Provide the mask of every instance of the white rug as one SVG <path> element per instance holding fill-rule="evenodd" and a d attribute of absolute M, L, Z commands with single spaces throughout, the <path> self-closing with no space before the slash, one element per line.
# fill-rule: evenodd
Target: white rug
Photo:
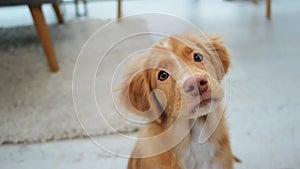
<path fill-rule="evenodd" d="M 49 26 L 55 46 L 55 49 L 60 67 L 60 71 L 55 74 L 49 72 L 47 62 L 34 28 L 32 26 L 24 27 L 0 29 L 0 113 L 0 144 L 13 143 L 39 142 L 87 136 L 80 126 L 75 113 L 72 98 L 72 75 L 76 59 L 84 43 L 94 32 L 108 21 L 85 19 L 87 20 L 69 22 L 62 25 L 55 25 Z M 139 19 L 123 23 L 115 24 L 108 30 L 110 32 L 97 37 L 95 43 L 92 47 L 96 54 L 102 54 L 106 51 L 102 47 L 106 40 L 112 39 L 116 36 L 129 31 L 146 31 L 147 27 L 145 22 Z M 86 112 L 79 111 L 79 116 L 92 136 L 108 134 L 116 132 L 107 126 L 103 121 L 99 120 L 99 115 L 91 110 L 88 102 L 85 108 Z M 118 116 L 112 105 L 110 108 L 102 111 L 105 116 L 109 117 L 110 123 L 117 131 L 123 132 L 127 132 L 135 130 L 137 126 L 129 123 Z M 124 57 L 123 53 L 129 53 L 133 50 L 143 48 L 152 44 L 151 40 L 143 38 L 138 41 L 134 41 L 120 45 L 118 49 L 111 52 L 107 57 L 116 58 L 120 58 Z M 97 81 L 97 94 L 100 102 L 110 105 L 105 98 L 101 97 L 101 95 L 110 91 L 101 91 L 101 79 Z M 101 68 L 108 72 L 113 71 L 111 66 L 107 65 Z"/>

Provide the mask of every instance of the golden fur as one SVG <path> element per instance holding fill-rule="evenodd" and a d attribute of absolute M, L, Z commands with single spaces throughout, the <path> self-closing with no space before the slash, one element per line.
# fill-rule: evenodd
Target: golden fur
<path fill-rule="evenodd" d="M 166 135 L 153 141 L 145 142 L 138 140 L 128 164 L 128 169 L 190 169 L 194 168 L 201 169 L 233 169 L 233 158 L 231 150 L 227 127 L 224 117 L 224 110 L 221 101 L 224 96 L 224 93 L 220 84 L 230 65 L 230 60 L 228 51 L 219 37 L 215 37 L 207 35 L 183 34 L 169 37 L 162 40 L 158 43 L 153 45 L 150 50 L 139 56 L 136 61 L 132 61 L 121 85 L 120 99 L 123 104 L 130 112 L 149 118 L 158 117 L 143 127 L 139 134 L 139 138 L 151 138 L 166 132 Z M 210 109 L 201 108 L 204 112 L 199 115 L 195 113 L 195 109 L 191 109 L 191 105 L 200 104 L 195 102 L 196 98 L 188 95 L 182 91 L 182 86 L 187 77 L 191 77 L 196 74 L 200 74 L 207 78 L 209 86 L 209 96 L 218 100 L 212 103 Z M 170 72 L 170 77 L 162 82 L 157 79 L 159 71 L 164 70 Z M 193 140 L 198 137 L 201 130 L 207 138 L 204 143 L 198 143 Z M 192 59 L 195 52 L 202 54 L 204 58 L 203 62 L 196 62 Z M 206 97 L 205 93 L 198 97 Z M 172 130 L 171 134 L 166 131 Z M 174 143 L 173 147 L 168 146 Z M 160 149 L 165 150 L 160 153 Z"/>

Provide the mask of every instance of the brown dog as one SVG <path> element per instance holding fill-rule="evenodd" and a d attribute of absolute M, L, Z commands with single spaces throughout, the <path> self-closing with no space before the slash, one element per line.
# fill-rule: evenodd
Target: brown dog
<path fill-rule="evenodd" d="M 228 70 L 230 64 L 230 60 L 228 51 L 219 37 L 214 37 L 206 35 L 182 34 L 163 39 L 133 61 L 124 78 L 121 88 L 120 99 L 124 106 L 130 111 L 134 113 L 148 118 L 149 122 L 145 126 L 139 133 L 139 137 L 128 164 L 128 169 L 232 169 L 234 158 L 232 154 L 230 144 L 226 123 L 224 117 L 224 92 L 221 85 L 221 81 Z"/>

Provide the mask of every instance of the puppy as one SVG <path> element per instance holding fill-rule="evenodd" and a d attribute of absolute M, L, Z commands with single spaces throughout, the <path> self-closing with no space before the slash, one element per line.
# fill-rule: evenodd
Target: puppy
<path fill-rule="evenodd" d="M 227 127 L 224 115 L 224 92 L 221 85 L 221 82 L 228 70 L 230 63 L 230 59 L 229 52 L 220 38 L 207 35 L 198 35 L 189 33 L 171 36 L 162 40 L 137 57 L 132 62 L 124 76 L 119 97 L 121 102 L 127 110 L 148 119 L 148 123 L 139 131 L 139 138 L 129 160 L 128 169 L 233 169 L 234 156 L 232 155 Z"/>

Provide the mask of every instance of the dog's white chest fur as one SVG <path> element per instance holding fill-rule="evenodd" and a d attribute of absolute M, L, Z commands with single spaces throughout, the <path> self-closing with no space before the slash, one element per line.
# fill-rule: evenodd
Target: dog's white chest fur
<path fill-rule="evenodd" d="M 179 154 L 180 158 L 182 159 L 183 165 L 185 169 L 209 169 L 213 166 L 211 166 L 212 160 L 215 154 L 216 150 L 214 145 L 208 141 L 204 143 L 199 143 L 199 136 L 201 132 L 202 128 L 202 126 L 201 122 L 196 122 L 193 127 L 191 131 L 191 137 L 189 141 L 188 140 L 187 145 L 185 149 L 180 151 Z"/>

